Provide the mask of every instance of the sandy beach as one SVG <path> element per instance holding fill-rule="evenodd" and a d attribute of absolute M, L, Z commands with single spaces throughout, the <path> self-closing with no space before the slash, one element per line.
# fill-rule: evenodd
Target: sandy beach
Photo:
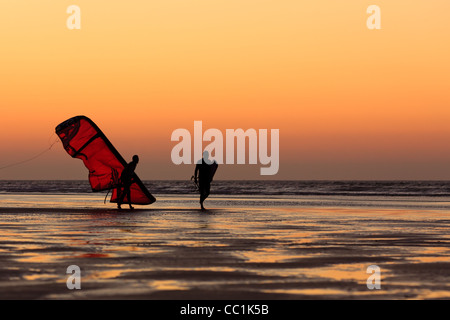
<path fill-rule="evenodd" d="M 431 206 L 403 208 L 388 204 L 383 206 L 334 206 L 331 199 L 328 206 L 306 206 L 281 198 L 270 199 L 274 206 L 256 205 L 262 200 L 257 197 L 213 197 L 207 202 L 211 209 L 206 213 L 197 209 L 196 197 L 159 196 L 155 205 L 119 212 L 110 204 L 103 204 L 102 195 L 86 194 L 0 194 L 0 299 L 431 299 L 450 298 L 450 244 L 448 211 Z M 69 276 L 66 272 L 69 265 L 78 265 L 81 270 L 81 290 L 68 290 L 66 283 Z M 366 281 L 370 275 L 366 271 L 371 264 L 381 269 L 381 289 L 368 290 Z M 314 203 L 311 199 L 302 203 Z"/>

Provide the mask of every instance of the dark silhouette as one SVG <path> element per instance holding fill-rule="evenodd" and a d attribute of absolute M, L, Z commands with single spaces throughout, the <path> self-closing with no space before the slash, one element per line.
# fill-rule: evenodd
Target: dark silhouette
<path fill-rule="evenodd" d="M 133 182 L 134 172 L 139 161 L 139 157 L 136 155 L 134 155 L 131 162 L 127 164 L 121 174 L 119 187 L 118 188 L 118 209 L 121 210 L 121 204 L 123 203 L 125 196 L 127 196 L 128 202 L 130 209 L 134 209 L 131 204 L 131 193 L 130 188 Z"/>
<path fill-rule="evenodd" d="M 215 162 L 209 159 L 209 153 L 206 151 L 204 151 L 203 156 L 201 163 L 197 163 L 195 169 L 194 176 L 194 180 L 198 187 L 200 194 L 200 200 L 201 210 L 205 210 L 203 203 L 210 193 L 210 189 L 212 180 L 216 170 L 217 170 L 218 164 Z"/>

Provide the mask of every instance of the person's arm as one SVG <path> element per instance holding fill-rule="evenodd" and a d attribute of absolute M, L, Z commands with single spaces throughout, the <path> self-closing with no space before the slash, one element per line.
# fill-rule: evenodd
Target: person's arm
<path fill-rule="evenodd" d="M 131 169 L 132 170 L 131 177 L 131 181 L 132 183 L 135 182 L 136 173 L 135 172 L 137 165 L 137 163 L 134 163 Z"/>
<path fill-rule="evenodd" d="M 199 169 L 199 165 L 197 163 L 195 168 L 194 175 L 194 180 L 197 181 L 198 173 Z"/>

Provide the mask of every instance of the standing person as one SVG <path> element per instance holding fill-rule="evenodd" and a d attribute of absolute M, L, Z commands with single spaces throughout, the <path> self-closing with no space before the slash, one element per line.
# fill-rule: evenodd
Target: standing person
<path fill-rule="evenodd" d="M 197 163 L 195 168 L 194 177 L 195 182 L 198 186 L 200 194 L 200 200 L 201 210 L 205 210 L 203 203 L 205 199 L 209 196 L 211 183 L 218 166 L 217 162 L 209 160 L 209 155 L 208 151 L 203 151 L 203 157 L 201 163 Z"/>
<path fill-rule="evenodd" d="M 130 187 L 133 182 L 133 178 L 136 167 L 139 161 L 139 157 L 135 154 L 132 158 L 132 162 L 128 163 L 125 167 L 121 174 L 120 179 L 120 183 L 118 189 L 118 209 L 121 210 L 121 204 L 123 203 L 125 196 L 127 196 L 128 202 L 130 209 L 134 209 L 131 204 L 131 194 Z M 123 192 L 122 190 L 123 187 Z"/>

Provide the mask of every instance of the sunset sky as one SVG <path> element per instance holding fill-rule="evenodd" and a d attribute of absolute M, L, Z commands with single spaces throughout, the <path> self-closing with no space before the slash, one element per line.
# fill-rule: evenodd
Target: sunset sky
<path fill-rule="evenodd" d="M 169 140 L 174 129 L 183 128 L 193 131 L 194 120 L 202 120 L 204 129 L 280 129 L 280 169 L 277 175 L 260 177 L 260 165 L 222 165 L 215 178 L 223 179 L 450 179 L 450 2 L 446 0 L 415 1 L 357 0 L 322 0 L 312 1 L 290 0 L 130 0 L 126 1 L 110 0 L 7 0 L 0 4 L 0 167 L 27 159 L 46 149 L 57 138 L 53 131 L 60 122 L 77 115 L 86 115 L 94 121 L 128 161 L 134 153 L 142 157 L 137 172 L 141 179 L 190 179 L 194 166 L 172 164 L 170 153 L 176 143 Z M 59 143 L 48 152 L 33 161 L 0 171 L 0 179 L 85 179 L 87 171 L 80 160 L 70 158 Z M 381 8 L 381 30 L 369 30 L 366 25 L 368 6 L 373 4 Z M 81 30 L 68 30 L 66 8 L 74 4 L 81 8 Z"/>

